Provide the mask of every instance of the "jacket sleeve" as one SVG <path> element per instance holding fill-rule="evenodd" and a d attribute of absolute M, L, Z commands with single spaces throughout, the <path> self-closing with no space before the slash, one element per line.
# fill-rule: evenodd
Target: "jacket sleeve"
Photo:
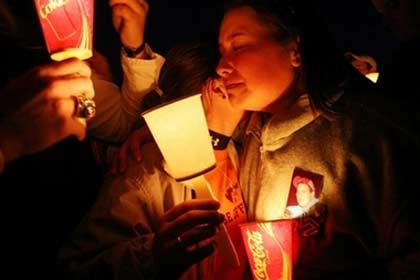
<path fill-rule="evenodd" d="M 151 59 L 140 59 L 130 58 L 122 54 L 121 59 L 123 74 L 123 83 L 121 89 L 115 84 L 105 80 L 98 75 L 93 75 L 96 107 L 97 111 L 95 117 L 88 121 L 88 133 L 97 138 L 113 143 L 119 143 L 125 140 L 129 134 L 135 121 L 139 118 L 141 111 L 141 103 L 143 99 L 156 85 L 160 70 L 164 62 L 164 58 L 158 54 L 152 52 L 147 46 L 151 53 Z"/>

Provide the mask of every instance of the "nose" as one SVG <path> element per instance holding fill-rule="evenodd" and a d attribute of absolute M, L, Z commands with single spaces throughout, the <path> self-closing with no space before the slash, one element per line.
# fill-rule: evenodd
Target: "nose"
<path fill-rule="evenodd" d="M 221 57 L 221 58 L 216 68 L 216 71 L 219 76 L 223 78 L 227 77 L 231 72 L 232 74 L 233 69 L 231 65 L 226 58 L 227 57 Z"/>

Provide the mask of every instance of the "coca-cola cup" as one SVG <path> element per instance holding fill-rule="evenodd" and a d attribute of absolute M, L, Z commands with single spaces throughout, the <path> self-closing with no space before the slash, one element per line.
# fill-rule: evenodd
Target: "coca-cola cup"
<path fill-rule="evenodd" d="M 253 278 L 254 280 L 267 279 L 272 279 L 291 280 L 293 265 L 296 254 L 297 245 L 295 231 L 296 233 L 296 223 L 292 220 L 275 220 L 277 221 L 257 222 L 248 223 L 240 225 L 241 232 Z"/>
<path fill-rule="evenodd" d="M 48 51 L 52 60 L 59 61 L 74 57 L 81 59 L 86 59 L 92 57 L 93 30 L 94 0 L 34 0 L 39 19 Z"/>

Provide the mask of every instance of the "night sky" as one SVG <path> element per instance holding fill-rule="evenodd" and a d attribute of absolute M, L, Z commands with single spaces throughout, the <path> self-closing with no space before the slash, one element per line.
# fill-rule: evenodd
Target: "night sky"
<path fill-rule="evenodd" d="M 332 33 L 336 38 L 338 47 L 344 51 L 352 51 L 361 54 L 369 54 L 376 58 L 380 63 L 397 45 L 396 38 L 385 28 L 380 15 L 376 11 L 370 0 L 318 0 L 320 9 L 325 17 Z"/>
<path fill-rule="evenodd" d="M 384 27 L 380 18 L 370 0 L 315 0 L 321 12 L 329 26 L 330 30 L 336 39 L 337 45 L 343 52 L 350 51 L 360 54 L 370 54 L 380 62 L 396 45 L 395 40 Z M 217 33 L 218 12 L 224 0 L 149 0 L 150 9 L 148 19 L 146 33 L 146 40 L 154 50 L 164 55 L 176 43 L 200 36 L 207 36 Z M 108 0 L 95 0 L 96 9 L 95 18 L 95 48 L 118 61 L 120 44 L 118 36 L 113 28 Z M 25 18 L 32 21 L 37 21 L 33 10 L 32 1 L 8 1 L 13 6 L 17 6 L 16 10 Z"/>
<path fill-rule="evenodd" d="M 395 39 L 384 27 L 379 14 L 376 11 L 370 0 L 316 0 L 321 13 L 324 17 L 330 28 L 330 30 L 336 39 L 337 45 L 343 52 L 350 51 L 361 54 L 369 54 L 376 58 L 379 62 L 396 46 Z M 201 35 L 212 34 L 217 31 L 218 14 L 216 8 L 221 6 L 224 1 L 218 0 L 198 0 L 194 1 L 188 0 L 154 0 L 150 2 L 150 12 L 148 20 L 147 33 L 147 38 L 157 51 L 164 53 L 176 42 L 184 40 Z"/>

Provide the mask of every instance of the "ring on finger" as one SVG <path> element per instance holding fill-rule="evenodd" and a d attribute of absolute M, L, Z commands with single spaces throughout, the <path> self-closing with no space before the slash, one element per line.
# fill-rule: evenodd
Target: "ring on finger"
<path fill-rule="evenodd" d="M 74 116 L 80 118 L 82 118 L 88 120 L 95 116 L 96 112 L 96 106 L 95 102 L 91 99 L 83 95 L 78 95 L 80 96 L 74 96 L 75 102 L 76 100 Z"/>

